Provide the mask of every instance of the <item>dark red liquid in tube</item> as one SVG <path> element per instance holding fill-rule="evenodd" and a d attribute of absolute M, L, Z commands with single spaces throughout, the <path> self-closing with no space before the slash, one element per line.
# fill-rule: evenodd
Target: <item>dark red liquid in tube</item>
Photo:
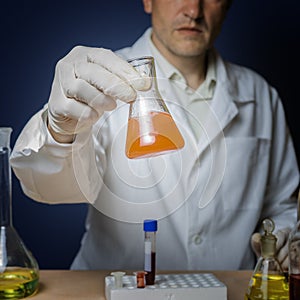
<path fill-rule="evenodd" d="M 155 283 L 156 264 L 156 254 L 155 252 L 151 252 L 151 271 L 145 271 L 147 272 L 145 276 L 146 281 L 146 285 L 154 285 Z"/>

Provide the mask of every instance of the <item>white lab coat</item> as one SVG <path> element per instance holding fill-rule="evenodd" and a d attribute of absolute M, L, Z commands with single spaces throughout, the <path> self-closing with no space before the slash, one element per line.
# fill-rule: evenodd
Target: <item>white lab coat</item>
<path fill-rule="evenodd" d="M 298 186 L 299 176 L 293 145 L 286 124 L 282 104 L 275 90 L 266 83 L 264 79 L 251 70 L 225 62 L 218 55 L 216 65 L 217 83 L 208 118 L 198 127 L 202 132 L 200 139 L 196 139 L 189 123 L 188 113 L 177 100 L 169 82 L 156 66 L 160 91 L 185 140 L 185 147 L 180 151 L 152 158 L 133 160 L 127 159 L 124 152 L 128 111 L 128 105 L 120 103 L 115 111 L 106 113 L 94 126 L 92 134 L 80 134 L 73 145 L 57 145 L 47 131 L 45 123 L 46 107 L 35 115 L 27 124 L 17 141 L 11 157 L 11 162 L 17 176 L 21 181 L 25 193 L 38 201 L 50 203 L 72 203 L 88 201 L 94 204 L 90 206 L 86 223 L 86 229 L 80 250 L 72 266 L 75 269 L 143 269 L 143 229 L 141 222 L 147 218 L 159 218 L 157 238 L 157 268 L 162 269 L 235 269 L 252 268 L 255 261 L 250 245 L 250 237 L 264 217 L 272 217 L 278 229 L 293 225 L 296 217 L 295 200 L 290 197 Z M 132 47 L 121 50 L 119 54 L 127 59 L 151 54 L 148 42 L 150 28 Z"/>

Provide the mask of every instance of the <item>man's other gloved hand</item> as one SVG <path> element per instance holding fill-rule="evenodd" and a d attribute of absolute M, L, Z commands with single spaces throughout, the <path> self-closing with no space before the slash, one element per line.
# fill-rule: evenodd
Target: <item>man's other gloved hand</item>
<path fill-rule="evenodd" d="M 136 99 L 136 90 L 143 90 L 149 88 L 149 80 L 142 78 L 140 74 L 128 63 L 109 50 L 101 48 L 93 48 L 77 46 L 66 56 L 57 63 L 51 92 L 48 104 L 48 127 L 53 137 L 59 142 L 67 143 L 72 142 L 76 134 L 90 129 L 95 122 L 100 118 L 105 111 L 113 110 L 116 106 L 116 100 L 119 99 L 125 102 L 130 102 Z"/>
<path fill-rule="evenodd" d="M 276 232 L 275 234 L 277 238 L 276 247 L 276 257 L 281 266 L 284 272 L 288 270 L 289 263 L 288 254 L 288 240 L 291 229 L 287 228 L 286 228 Z M 254 233 L 251 238 L 251 245 L 253 250 L 257 257 L 257 258 L 261 256 L 261 234 L 259 233 Z"/>

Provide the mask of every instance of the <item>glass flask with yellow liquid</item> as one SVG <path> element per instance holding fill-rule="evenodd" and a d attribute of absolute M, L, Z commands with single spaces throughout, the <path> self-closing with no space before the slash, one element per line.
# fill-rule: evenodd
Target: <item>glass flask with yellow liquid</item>
<path fill-rule="evenodd" d="M 10 136 L 13 129 L 6 127 L 0 127 L 0 227 L 0 299 L 21 299 L 31 295 L 37 292 L 39 280 L 39 270 L 38 265 L 35 259 L 26 247 L 12 224 L 11 191 L 11 170 L 9 162 L 10 148 Z"/>
<path fill-rule="evenodd" d="M 151 84 L 150 88 L 144 91 L 137 91 L 137 97 L 135 101 L 130 104 L 126 143 L 126 156 L 131 159 L 136 158 L 141 158 L 154 156 L 178 150 L 184 147 L 184 140 L 169 111 L 158 90 L 154 62 L 154 58 L 149 56 L 131 60 L 128 61 L 142 76 L 148 78 Z"/>
<path fill-rule="evenodd" d="M 287 278 L 284 273 L 275 255 L 276 251 L 276 243 L 277 239 L 273 232 L 275 226 L 273 220 L 269 219 L 265 219 L 263 222 L 264 233 L 261 238 L 261 256 L 258 260 L 249 283 L 247 293 L 246 291 L 245 300 L 254 300 L 258 299 L 263 300 L 289 300 L 289 287 Z"/>

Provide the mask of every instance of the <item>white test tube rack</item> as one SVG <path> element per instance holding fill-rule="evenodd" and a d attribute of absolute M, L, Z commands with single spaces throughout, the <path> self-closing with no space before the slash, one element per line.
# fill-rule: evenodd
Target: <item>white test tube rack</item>
<path fill-rule="evenodd" d="M 178 300 L 182 299 L 197 300 L 227 300 L 227 287 L 211 273 L 187 273 L 185 274 L 156 274 L 155 285 L 147 286 L 144 288 L 137 288 L 136 280 L 136 276 L 132 275 L 127 275 L 123 276 L 122 287 L 116 287 L 115 285 L 113 276 L 107 276 L 105 279 L 105 290 L 106 300 Z"/>

